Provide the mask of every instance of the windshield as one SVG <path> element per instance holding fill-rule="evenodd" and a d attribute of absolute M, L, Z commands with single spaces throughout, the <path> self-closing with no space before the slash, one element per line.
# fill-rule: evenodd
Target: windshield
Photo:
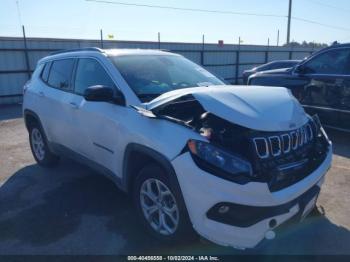
<path fill-rule="evenodd" d="M 212 74 L 196 64 L 181 56 L 171 55 L 124 55 L 122 56 L 111 56 L 110 58 L 128 84 L 133 90 L 142 102 L 147 102 L 164 93 L 173 90 L 192 87 L 216 85 L 223 85 L 224 83 Z"/>

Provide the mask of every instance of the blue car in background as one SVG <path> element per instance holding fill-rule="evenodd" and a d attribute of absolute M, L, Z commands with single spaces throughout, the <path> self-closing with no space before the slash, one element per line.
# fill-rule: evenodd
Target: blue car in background
<path fill-rule="evenodd" d="M 350 44 L 334 44 L 331 46 L 323 49 L 315 53 L 292 68 L 286 69 L 280 69 L 261 72 L 250 76 L 248 80 L 248 85 L 279 86 L 289 88 L 303 106 L 307 113 L 312 114 L 318 114 L 323 125 L 334 128 L 350 132 Z"/>
<path fill-rule="evenodd" d="M 293 67 L 300 62 L 302 61 L 300 60 L 276 60 L 253 68 L 248 70 L 246 70 L 244 71 L 242 76 L 243 78 L 243 83 L 246 84 L 248 80 L 249 76 L 250 76 L 258 72 L 276 69 L 286 68 L 290 68 Z"/>

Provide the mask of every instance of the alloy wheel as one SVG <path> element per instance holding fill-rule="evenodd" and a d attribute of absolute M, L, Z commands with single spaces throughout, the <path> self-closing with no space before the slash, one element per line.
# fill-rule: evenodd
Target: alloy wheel
<path fill-rule="evenodd" d="M 33 150 L 36 157 L 39 161 L 42 161 L 45 157 L 45 151 L 44 146 L 45 146 L 43 138 L 41 133 L 37 128 L 33 128 L 31 134 L 31 141 Z"/>
<path fill-rule="evenodd" d="M 145 217 L 147 221 L 154 230 L 159 233 L 163 235 L 169 235 L 173 234 L 176 230 L 178 226 L 179 222 L 179 212 L 175 197 L 167 186 L 161 181 L 157 179 L 151 178 L 144 181 L 141 187 L 140 192 L 140 201 L 142 210 Z"/>

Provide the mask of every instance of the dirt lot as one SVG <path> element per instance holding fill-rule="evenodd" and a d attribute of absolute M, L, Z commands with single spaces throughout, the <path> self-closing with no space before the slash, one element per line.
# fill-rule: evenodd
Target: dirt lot
<path fill-rule="evenodd" d="M 137 221 L 129 199 L 108 180 L 92 170 L 66 159 L 55 169 L 45 169 L 36 165 L 30 151 L 27 135 L 20 113 L 20 107 L 0 108 L 0 254 L 145 254 L 175 253 L 192 254 L 280 254 L 350 254 L 350 135 L 339 132 L 328 132 L 334 143 L 334 158 L 333 165 L 327 176 L 318 201 L 318 210 L 325 210 L 325 215 L 314 215 L 308 218 L 302 223 L 289 225 L 278 230 L 276 240 L 266 241 L 253 250 L 243 251 L 220 247 L 203 241 L 172 247 L 154 240 L 147 235 Z"/>

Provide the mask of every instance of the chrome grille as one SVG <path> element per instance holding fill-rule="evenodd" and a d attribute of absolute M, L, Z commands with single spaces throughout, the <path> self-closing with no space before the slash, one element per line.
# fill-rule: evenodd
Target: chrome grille
<path fill-rule="evenodd" d="M 283 153 L 289 153 L 291 149 L 291 138 L 289 134 L 282 134 L 281 136 L 283 148 Z"/>
<path fill-rule="evenodd" d="M 274 156 L 277 156 L 281 154 L 282 148 L 281 144 L 281 140 L 279 136 L 272 136 L 268 138 L 270 143 L 271 150 L 271 154 Z"/>
<path fill-rule="evenodd" d="M 265 136 L 257 137 L 253 138 L 253 145 L 254 143 L 256 153 L 258 157 L 264 159 L 264 158 L 280 156 L 282 154 L 286 154 L 293 150 L 295 150 L 303 146 L 313 140 L 313 129 L 309 123 L 298 129 L 288 132 L 282 133 L 277 135 Z"/>

